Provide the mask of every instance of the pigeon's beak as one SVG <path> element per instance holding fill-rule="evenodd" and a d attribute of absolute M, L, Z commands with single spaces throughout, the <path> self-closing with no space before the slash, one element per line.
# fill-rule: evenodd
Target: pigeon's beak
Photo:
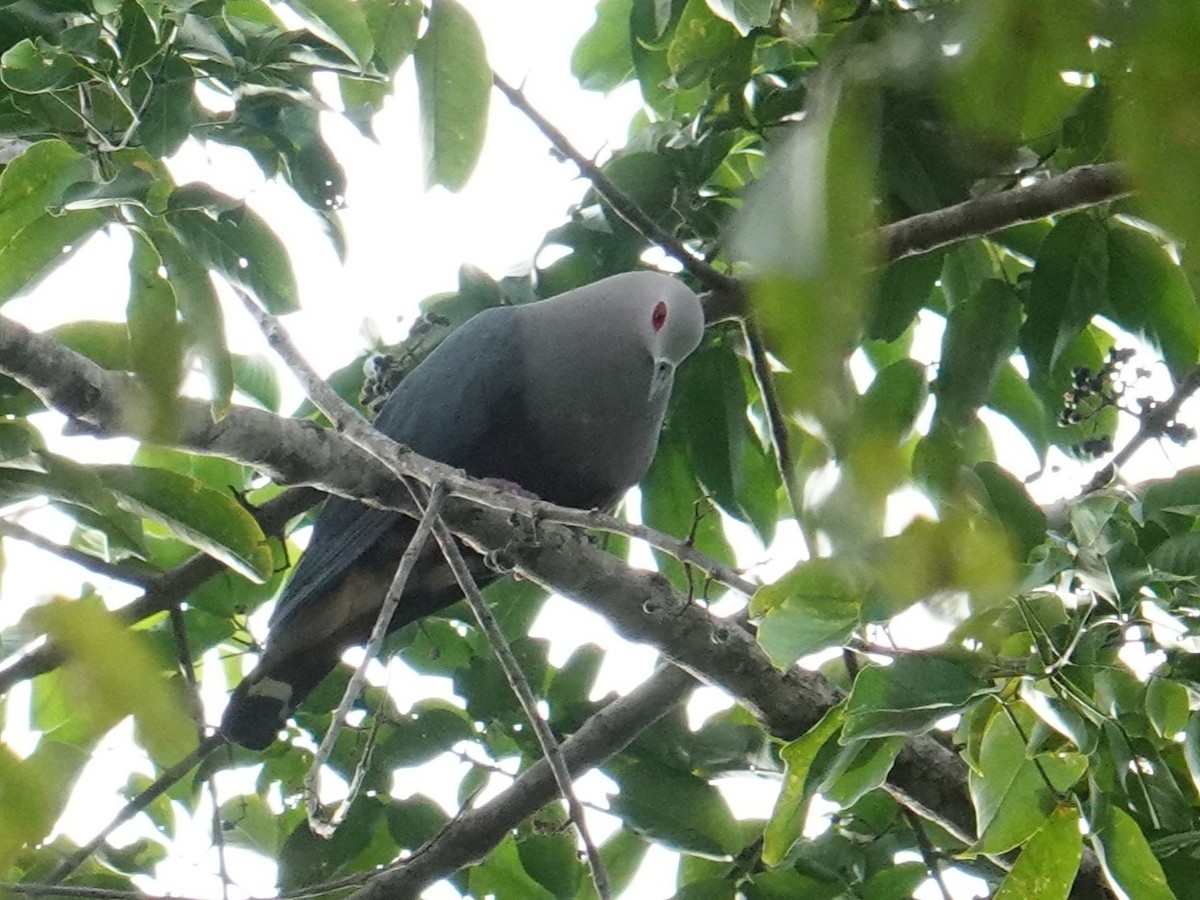
<path fill-rule="evenodd" d="M 654 401 L 668 393 L 672 384 L 675 367 L 674 363 L 666 359 L 657 359 L 654 364 L 654 368 L 649 393 L 649 400 Z"/>

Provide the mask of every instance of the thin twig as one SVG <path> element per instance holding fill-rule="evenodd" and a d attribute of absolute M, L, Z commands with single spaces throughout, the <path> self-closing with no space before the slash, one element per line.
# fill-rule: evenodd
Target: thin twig
<path fill-rule="evenodd" d="M 72 547 L 56 543 L 12 521 L 0 519 L 0 537 L 8 537 L 28 543 L 32 546 L 70 562 L 96 574 L 145 589 L 154 581 L 155 573 L 135 569 L 130 566 L 112 563 Z"/>
<path fill-rule="evenodd" d="M 568 806 L 569 814 L 584 848 L 595 890 L 601 900 L 610 898 L 609 881 L 601 858 L 587 828 L 584 810 L 574 792 L 572 780 L 557 741 L 537 707 L 537 700 L 499 625 L 482 595 L 451 533 L 439 519 L 435 525 L 435 535 L 444 556 L 455 576 L 475 617 L 532 727 L 563 798 Z"/>
<path fill-rule="evenodd" d="M 805 544 L 807 558 L 814 558 L 818 552 L 817 538 L 805 514 L 802 492 L 796 478 L 795 465 L 785 418 L 779 406 L 766 349 L 757 325 L 748 318 L 742 320 L 743 335 L 747 347 L 753 375 L 761 398 L 780 479 L 784 487 Z"/>
<path fill-rule="evenodd" d="M 649 241 L 657 245 L 676 260 L 694 277 L 709 290 L 740 292 L 740 281 L 721 272 L 697 256 L 681 242 L 658 224 L 608 178 L 601 168 L 576 148 L 565 135 L 534 108 L 520 89 L 510 85 L 500 76 L 493 72 L 493 83 L 502 94 L 538 128 L 560 154 L 575 164 L 581 173 L 621 219 Z"/>
<path fill-rule="evenodd" d="M 944 900 L 953 900 L 952 896 L 944 882 L 938 857 L 937 851 L 930 841 L 923 822 L 919 816 L 907 807 L 901 806 L 904 816 L 912 831 L 929 875 L 938 887 Z"/>
<path fill-rule="evenodd" d="M 189 754 L 179 762 L 165 770 L 153 783 L 125 804 L 113 820 L 88 842 L 80 847 L 63 861 L 46 879 L 47 884 L 57 884 L 66 878 L 88 859 L 113 831 L 145 809 L 155 800 L 183 778 L 211 752 L 225 743 L 224 738 L 217 732 L 203 741 Z"/>
<path fill-rule="evenodd" d="M 369 664 L 377 657 L 409 578 L 432 530 L 446 496 L 445 488 L 439 482 L 434 485 L 415 533 L 404 552 L 373 627 L 362 659 L 353 674 L 304 780 L 309 827 L 320 836 L 329 837 L 344 819 L 355 796 L 365 767 L 359 766 L 347 795 L 328 819 L 323 818 L 319 798 L 320 771 L 328 760 L 337 737 L 345 724 L 346 717 L 362 690 Z"/>
<path fill-rule="evenodd" d="M 209 578 L 224 570 L 223 564 L 203 553 L 198 553 L 186 561 L 153 577 L 148 583 L 144 594 L 115 613 L 131 624 L 168 609 Z M 265 503 L 253 513 L 263 531 L 269 534 L 279 531 L 288 520 L 312 507 L 323 495 L 313 488 L 293 488 Z M 53 643 L 45 643 L 8 662 L 0 672 L 0 696 L 17 683 L 51 671 L 62 663 L 62 654 Z"/>
<path fill-rule="evenodd" d="M 1103 467 L 1096 473 L 1080 494 L 1087 495 L 1105 487 L 1112 479 L 1117 471 L 1148 441 L 1163 437 L 1163 427 L 1175 419 L 1181 407 L 1200 387 L 1200 365 L 1188 372 L 1168 399 L 1142 415 L 1138 430 L 1126 445 Z"/>

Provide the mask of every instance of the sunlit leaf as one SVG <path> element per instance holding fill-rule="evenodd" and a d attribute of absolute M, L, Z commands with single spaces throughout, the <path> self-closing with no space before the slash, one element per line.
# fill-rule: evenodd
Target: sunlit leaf
<path fill-rule="evenodd" d="M 471 15 L 454 0 L 432 0 L 427 30 L 417 44 L 415 55 L 427 188 L 439 183 L 451 191 L 462 190 L 475 167 L 483 145 L 492 78 L 480 32 Z"/>
<path fill-rule="evenodd" d="M 1078 810 L 1073 807 L 1058 807 L 1025 846 L 1013 867 L 992 900 L 1065 900 L 1069 893 L 1081 860 L 1082 846 Z"/>

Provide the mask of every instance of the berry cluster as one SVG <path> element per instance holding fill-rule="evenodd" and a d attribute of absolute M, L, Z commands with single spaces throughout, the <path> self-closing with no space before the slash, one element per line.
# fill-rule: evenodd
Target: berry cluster
<path fill-rule="evenodd" d="M 1161 403 L 1150 396 L 1135 397 L 1132 404 L 1124 401 L 1131 382 L 1122 377 L 1125 366 L 1137 352 L 1131 348 L 1115 348 L 1110 349 L 1104 367 L 1094 373 L 1087 367 L 1079 366 L 1072 370 L 1072 386 L 1063 396 L 1064 405 L 1057 418 L 1058 424 L 1065 427 L 1091 422 L 1095 423 L 1100 412 L 1110 407 L 1137 417 L 1144 428 L 1151 428 L 1155 435 L 1169 439 L 1178 444 L 1184 444 L 1195 438 L 1196 430 L 1169 417 L 1163 420 Z M 1111 434 L 1102 434 L 1073 445 L 1072 449 L 1078 456 L 1093 458 L 1113 452 L 1113 443 Z M 1133 371 L 1133 380 L 1143 380 L 1150 376 L 1149 370 L 1139 367 Z"/>

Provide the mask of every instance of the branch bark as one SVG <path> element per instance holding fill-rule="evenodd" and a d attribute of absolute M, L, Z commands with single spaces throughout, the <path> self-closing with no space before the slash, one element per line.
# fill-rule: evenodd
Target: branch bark
<path fill-rule="evenodd" d="M 505 561 L 529 578 L 601 612 L 626 639 L 651 644 L 690 675 L 726 690 L 756 715 L 770 733 L 787 741 L 800 735 L 841 699 L 836 688 L 820 674 L 794 669 L 782 673 L 774 668 L 749 631 L 732 621 L 716 619 L 678 592 L 658 573 L 632 570 L 571 528 L 538 519 L 538 504 L 522 506 L 519 500 L 414 454 L 407 454 L 404 468 L 423 481 L 444 478 L 453 491 L 471 494 L 448 499 L 443 516 L 448 527 L 474 547 Z M 212 421 L 207 403 L 182 398 L 175 447 L 228 458 L 253 466 L 280 482 L 309 484 L 331 492 L 414 514 L 408 491 L 379 460 L 334 432 L 305 421 L 288 420 L 257 410 L 235 406 L 218 424 Z M 0 316 L 0 369 L 97 435 L 146 438 L 142 424 L 124 412 L 135 390 L 127 377 L 104 370 L 54 341 Z M 959 833 L 974 834 L 973 810 L 967 793 L 965 763 L 954 753 L 927 734 L 909 743 L 889 778 L 889 789 L 909 805 Z M 525 518 L 524 527 L 511 521 L 513 509 Z M 633 733 L 613 737 L 631 741 Z"/>

